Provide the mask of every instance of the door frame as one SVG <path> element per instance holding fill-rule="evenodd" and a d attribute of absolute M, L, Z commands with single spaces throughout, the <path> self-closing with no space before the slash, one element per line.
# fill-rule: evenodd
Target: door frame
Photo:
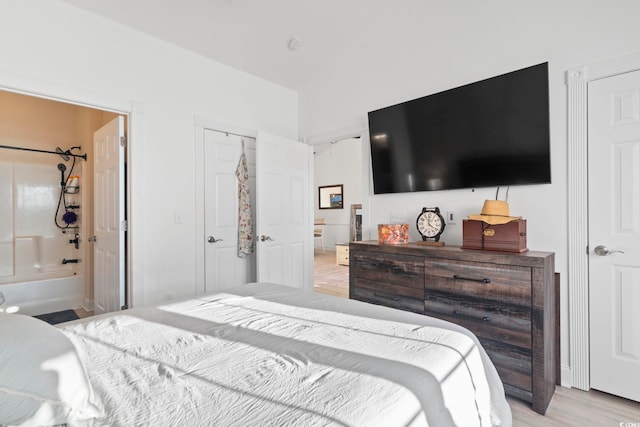
<path fill-rule="evenodd" d="M 568 273 L 569 323 L 571 386 L 584 390 L 590 390 L 589 306 L 588 231 L 588 164 L 587 160 L 588 146 L 588 124 L 587 119 L 588 97 L 588 84 L 593 81 L 632 71 L 640 70 L 640 53 L 604 62 L 575 68 L 568 70 L 566 76 L 568 113 L 567 134 L 568 140 Z"/>
<path fill-rule="evenodd" d="M 354 138 L 360 138 L 361 142 L 362 163 L 361 182 L 362 183 L 360 196 L 362 201 L 362 234 L 363 240 L 369 240 L 373 234 L 377 240 L 377 225 L 370 224 L 370 214 L 371 196 L 373 187 L 371 171 L 371 165 L 368 127 L 363 122 L 355 125 L 330 132 L 317 136 L 306 138 L 305 142 L 312 147 L 322 144 Z M 317 191 L 314 180 L 315 172 L 315 166 L 313 161 L 310 169 L 312 191 Z M 315 205 L 311 205 L 312 212 L 315 212 Z"/>
<path fill-rule="evenodd" d="M 196 295 L 204 294 L 206 289 L 205 278 L 206 265 L 205 256 L 205 202 L 205 193 L 204 176 L 205 178 L 204 134 L 206 129 L 248 137 L 257 139 L 257 130 L 253 129 L 221 122 L 201 116 L 196 115 L 194 118 L 195 128 L 194 166 L 195 176 L 195 247 L 195 278 L 194 291 Z"/>
<path fill-rule="evenodd" d="M 128 225 L 125 261 L 123 267 L 127 284 L 127 297 L 128 307 L 144 305 L 144 238 L 142 226 L 138 230 L 135 226 L 139 218 L 143 219 L 144 207 L 141 197 L 144 193 L 143 188 L 143 178 L 140 174 L 134 175 L 133 170 L 143 170 L 142 164 L 144 159 L 142 143 L 143 139 L 144 109 L 144 103 L 136 100 L 123 98 L 58 84 L 8 73 L 0 72 L 0 90 L 51 100 L 57 102 L 76 105 L 89 108 L 111 112 L 127 116 L 127 160 L 126 183 L 126 213 Z M 134 140 L 141 143 L 132 144 Z"/>

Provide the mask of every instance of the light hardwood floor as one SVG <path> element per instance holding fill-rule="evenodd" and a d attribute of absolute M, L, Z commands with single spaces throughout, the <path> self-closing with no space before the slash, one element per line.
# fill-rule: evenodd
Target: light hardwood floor
<path fill-rule="evenodd" d="M 82 308 L 78 308 L 74 310 L 78 316 L 80 318 L 84 318 L 89 317 L 94 315 L 94 312 L 87 311 Z"/>
<path fill-rule="evenodd" d="M 564 387 L 557 387 L 546 414 L 543 416 L 536 413 L 531 409 L 529 403 L 511 398 L 507 398 L 512 410 L 514 427 L 526 426 L 537 427 L 541 426 L 560 427 L 574 426 L 579 427 L 619 427 L 640 427 L 640 403 L 620 398 L 594 390 L 588 392 Z M 336 252 L 328 249 L 324 254 L 321 249 L 316 249 L 314 260 L 314 289 L 319 292 L 348 298 L 348 292 L 349 270 L 348 266 L 336 265 Z"/>
<path fill-rule="evenodd" d="M 326 250 L 324 254 L 321 248 L 316 248 L 314 255 L 314 288 L 317 292 L 344 297 L 348 298 L 349 267 L 344 265 L 338 265 L 336 262 L 336 254 L 335 250 Z"/>

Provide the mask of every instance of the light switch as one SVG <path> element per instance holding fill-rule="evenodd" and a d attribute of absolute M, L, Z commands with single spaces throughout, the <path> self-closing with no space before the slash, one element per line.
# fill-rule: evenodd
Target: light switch
<path fill-rule="evenodd" d="M 458 222 L 457 213 L 454 211 L 447 211 L 447 213 L 445 219 L 445 223 L 450 224 L 454 224 Z"/>

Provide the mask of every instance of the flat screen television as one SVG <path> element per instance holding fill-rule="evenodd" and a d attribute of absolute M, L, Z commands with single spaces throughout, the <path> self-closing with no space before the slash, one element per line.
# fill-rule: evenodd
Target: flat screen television
<path fill-rule="evenodd" d="M 370 112 L 368 116 L 374 190 L 375 194 L 546 183 L 551 183 L 550 158 L 549 104 L 548 62 L 526 68 Z"/>

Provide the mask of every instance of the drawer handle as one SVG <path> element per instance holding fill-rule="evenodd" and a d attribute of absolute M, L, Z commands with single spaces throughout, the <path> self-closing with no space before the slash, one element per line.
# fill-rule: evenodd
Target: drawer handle
<path fill-rule="evenodd" d="M 453 310 L 453 314 L 456 316 L 463 317 L 467 317 L 475 319 L 477 319 L 472 316 L 466 316 L 462 314 L 457 310 Z M 490 318 L 486 316 L 485 316 L 480 319 L 481 320 L 484 322 L 489 322 L 490 320 Z"/>
<path fill-rule="evenodd" d="M 390 297 L 383 295 L 381 295 L 376 292 L 374 292 L 374 295 L 377 297 L 390 300 L 397 302 L 401 301 L 399 297 Z"/>
<path fill-rule="evenodd" d="M 390 265 L 392 264 L 382 262 L 382 263 L 375 262 L 371 262 L 364 266 L 367 268 L 383 268 L 395 271 L 404 270 L 401 266 L 395 265 Z"/>
<path fill-rule="evenodd" d="M 381 268 L 386 268 L 390 270 L 401 270 L 401 267 L 395 265 L 377 262 L 376 262 L 369 263 L 370 266 L 376 268 L 380 267 Z"/>
<path fill-rule="evenodd" d="M 453 278 L 456 280 L 462 280 L 473 281 L 487 284 L 492 282 L 491 281 L 491 280 L 487 278 L 470 278 L 457 275 L 453 275 Z"/>

